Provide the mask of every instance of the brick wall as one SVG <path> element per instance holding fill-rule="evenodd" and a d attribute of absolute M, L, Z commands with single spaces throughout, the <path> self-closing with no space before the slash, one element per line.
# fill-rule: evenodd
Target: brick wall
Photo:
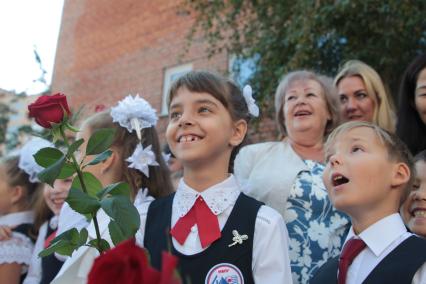
<path fill-rule="evenodd" d="M 118 1 L 108 0 L 65 0 L 63 15 L 56 55 L 52 84 L 52 92 L 62 92 L 70 96 L 71 105 L 76 108 L 84 105 L 87 113 L 93 112 L 95 106 L 99 104 L 111 106 L 128 94 L 140 94 L 145 98 L 160 112 L 162 100 L 164 75 L 166 69 L 183 64 L 192 63 L 194 69 L 208 69 L 226 73 L 228 66 L 228 55 L 223 53 L 208 59 L 205 52 L 206 43 L 198 36 L 187 53 L 182 56 L 186 41 L 186 36 L 193 23 L 193 17 L 182 10 L 179 1 L 167 0 L 145 1 L 123 0 Z M 158 127 L 162 142 L 166 119 L 161 118 Z M 275 138 L 274 134 L 258 134 L 253 137 L 253 141 L 258 141 L 257 137 L 265 136 Z"/>

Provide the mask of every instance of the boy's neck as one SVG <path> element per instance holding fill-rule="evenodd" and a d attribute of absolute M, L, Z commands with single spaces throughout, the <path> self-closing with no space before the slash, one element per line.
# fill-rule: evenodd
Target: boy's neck
<path fill-rule="evenodd" d="M 379 212 L 373 212 L 369 210 L 365 210 L 359 214 L 350 214 L 353 229 L 355 234 L 358 235 L 364 231 L 377 222 L 385 218 L 386 217 L 399 212 L 397 211 L 399 210 L 389 209 L 388 210 L 384 210 Z"/>
<path fill-rule="evenodd" d="M 183 177 L 186 184 L 190 187 L 199 192 L 202 192 L 210 187 L 223 181 L 229 177 L 229 172 L 217 172 L 210 168 L 191 170 L 190 168 L 185 168 Z"/>

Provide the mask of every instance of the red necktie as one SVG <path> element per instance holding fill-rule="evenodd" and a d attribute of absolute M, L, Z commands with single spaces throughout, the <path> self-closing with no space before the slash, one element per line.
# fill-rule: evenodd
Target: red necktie
<path fill-rule="evenodd" d="M 363 240 L 359 239 L 357 239 L 351 238 L 345 245 L 339 259 L 338 284 L 345 284 L 347 275 L 348 268 L 351 264 L 354 259 L 366 246 L 366 245 Z"/>
<path fill-rule="evenodd" d="M 51 242 L 56 236 L 57 230 L 56 230 L 48 236 L 45 240 L 44 244 L 44 248 L 50 247 L 49 246 Z"/>
<path fill-rule="evenodd" d="M 202 247 L 205 248 L 206 247 L 221 237 L 221 233 L 218 221 L 217 216 L 212 213 L 210 209 L 205 202 L 202 197 L 198 197 L 194 205 L 185 216 L 181 217 L 174 226 L 171 231 L 171 235 L 182 245 L 183 245 L 187 237 L 190 232 L 192 227 L 197 223 L 198 231 Z"/>

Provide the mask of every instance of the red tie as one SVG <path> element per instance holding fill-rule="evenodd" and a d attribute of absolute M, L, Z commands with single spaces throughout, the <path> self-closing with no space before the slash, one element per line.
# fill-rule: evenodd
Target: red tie
<path fill-rule="evenodd" d="M 345 245 L 339 259 L 338 284 L 345 284 L 347 275 L 348 268 L 352 262 L 355 257 L 366 247 L 366 245 L 363 240 L 351 238 Z"/>
<path fill-rule="evenodd" d="M 49 246 L 51 242 L 56 236 L 57 230 L 56 230 L 50 234 L 45 240 L 44 244 L 44 248 L 50 247 Z"/>
<path fill-rule="evenodd" d="M 192 227 L 197 223 L 202 248 L 206 247 L 221 237 L 221 233 L 218 221 L 217 216 L 212 213 L 210 209 L 204 201 L 202 197 L 198 197 L 194 205 L 185 216 L 181 217 L 174 226 L 171 231 L 171 235 L 182 245 L 183 245 L 187 237 L 190 232 Z"/>

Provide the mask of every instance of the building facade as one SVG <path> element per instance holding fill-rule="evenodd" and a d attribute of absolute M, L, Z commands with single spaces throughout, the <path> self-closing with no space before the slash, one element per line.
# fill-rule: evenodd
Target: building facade
<path fill-rule="evenodd" d="M 84 106 L 87 113 L 91 114 L 98 105 L 109 107 L 129 94 L 139 94 L 149 101 L 157 110 L 160 117 L 158 128 L 162 142 L 167 120 L 166 97 L 168 88 L 173 79 L 190 70 L 204 69 L 217 71 L 225 74 L 229 71 L 230 56 L 224 52 L 209 58 L 206 53 L 206 43 L 201 36 L 195 36 L 188 50 L 187 36 L 194 22 L 194 17 L 183 8 L 183 1 L 168 0 L 146 1 L 123 0 L 119 1 L 109 0 L 92 1 L 84 0 L 65 0 L 52 81 L 52 92 L 62 92 L 69 96 L 71 105 L 75 108 Z M 264 125 L 266 132 L 257 135 L 254 140 L 263 140 L 275 136 L 275 131 L 270 122 Z M 267 132 L 273 128 L 273 133 Z"/>

